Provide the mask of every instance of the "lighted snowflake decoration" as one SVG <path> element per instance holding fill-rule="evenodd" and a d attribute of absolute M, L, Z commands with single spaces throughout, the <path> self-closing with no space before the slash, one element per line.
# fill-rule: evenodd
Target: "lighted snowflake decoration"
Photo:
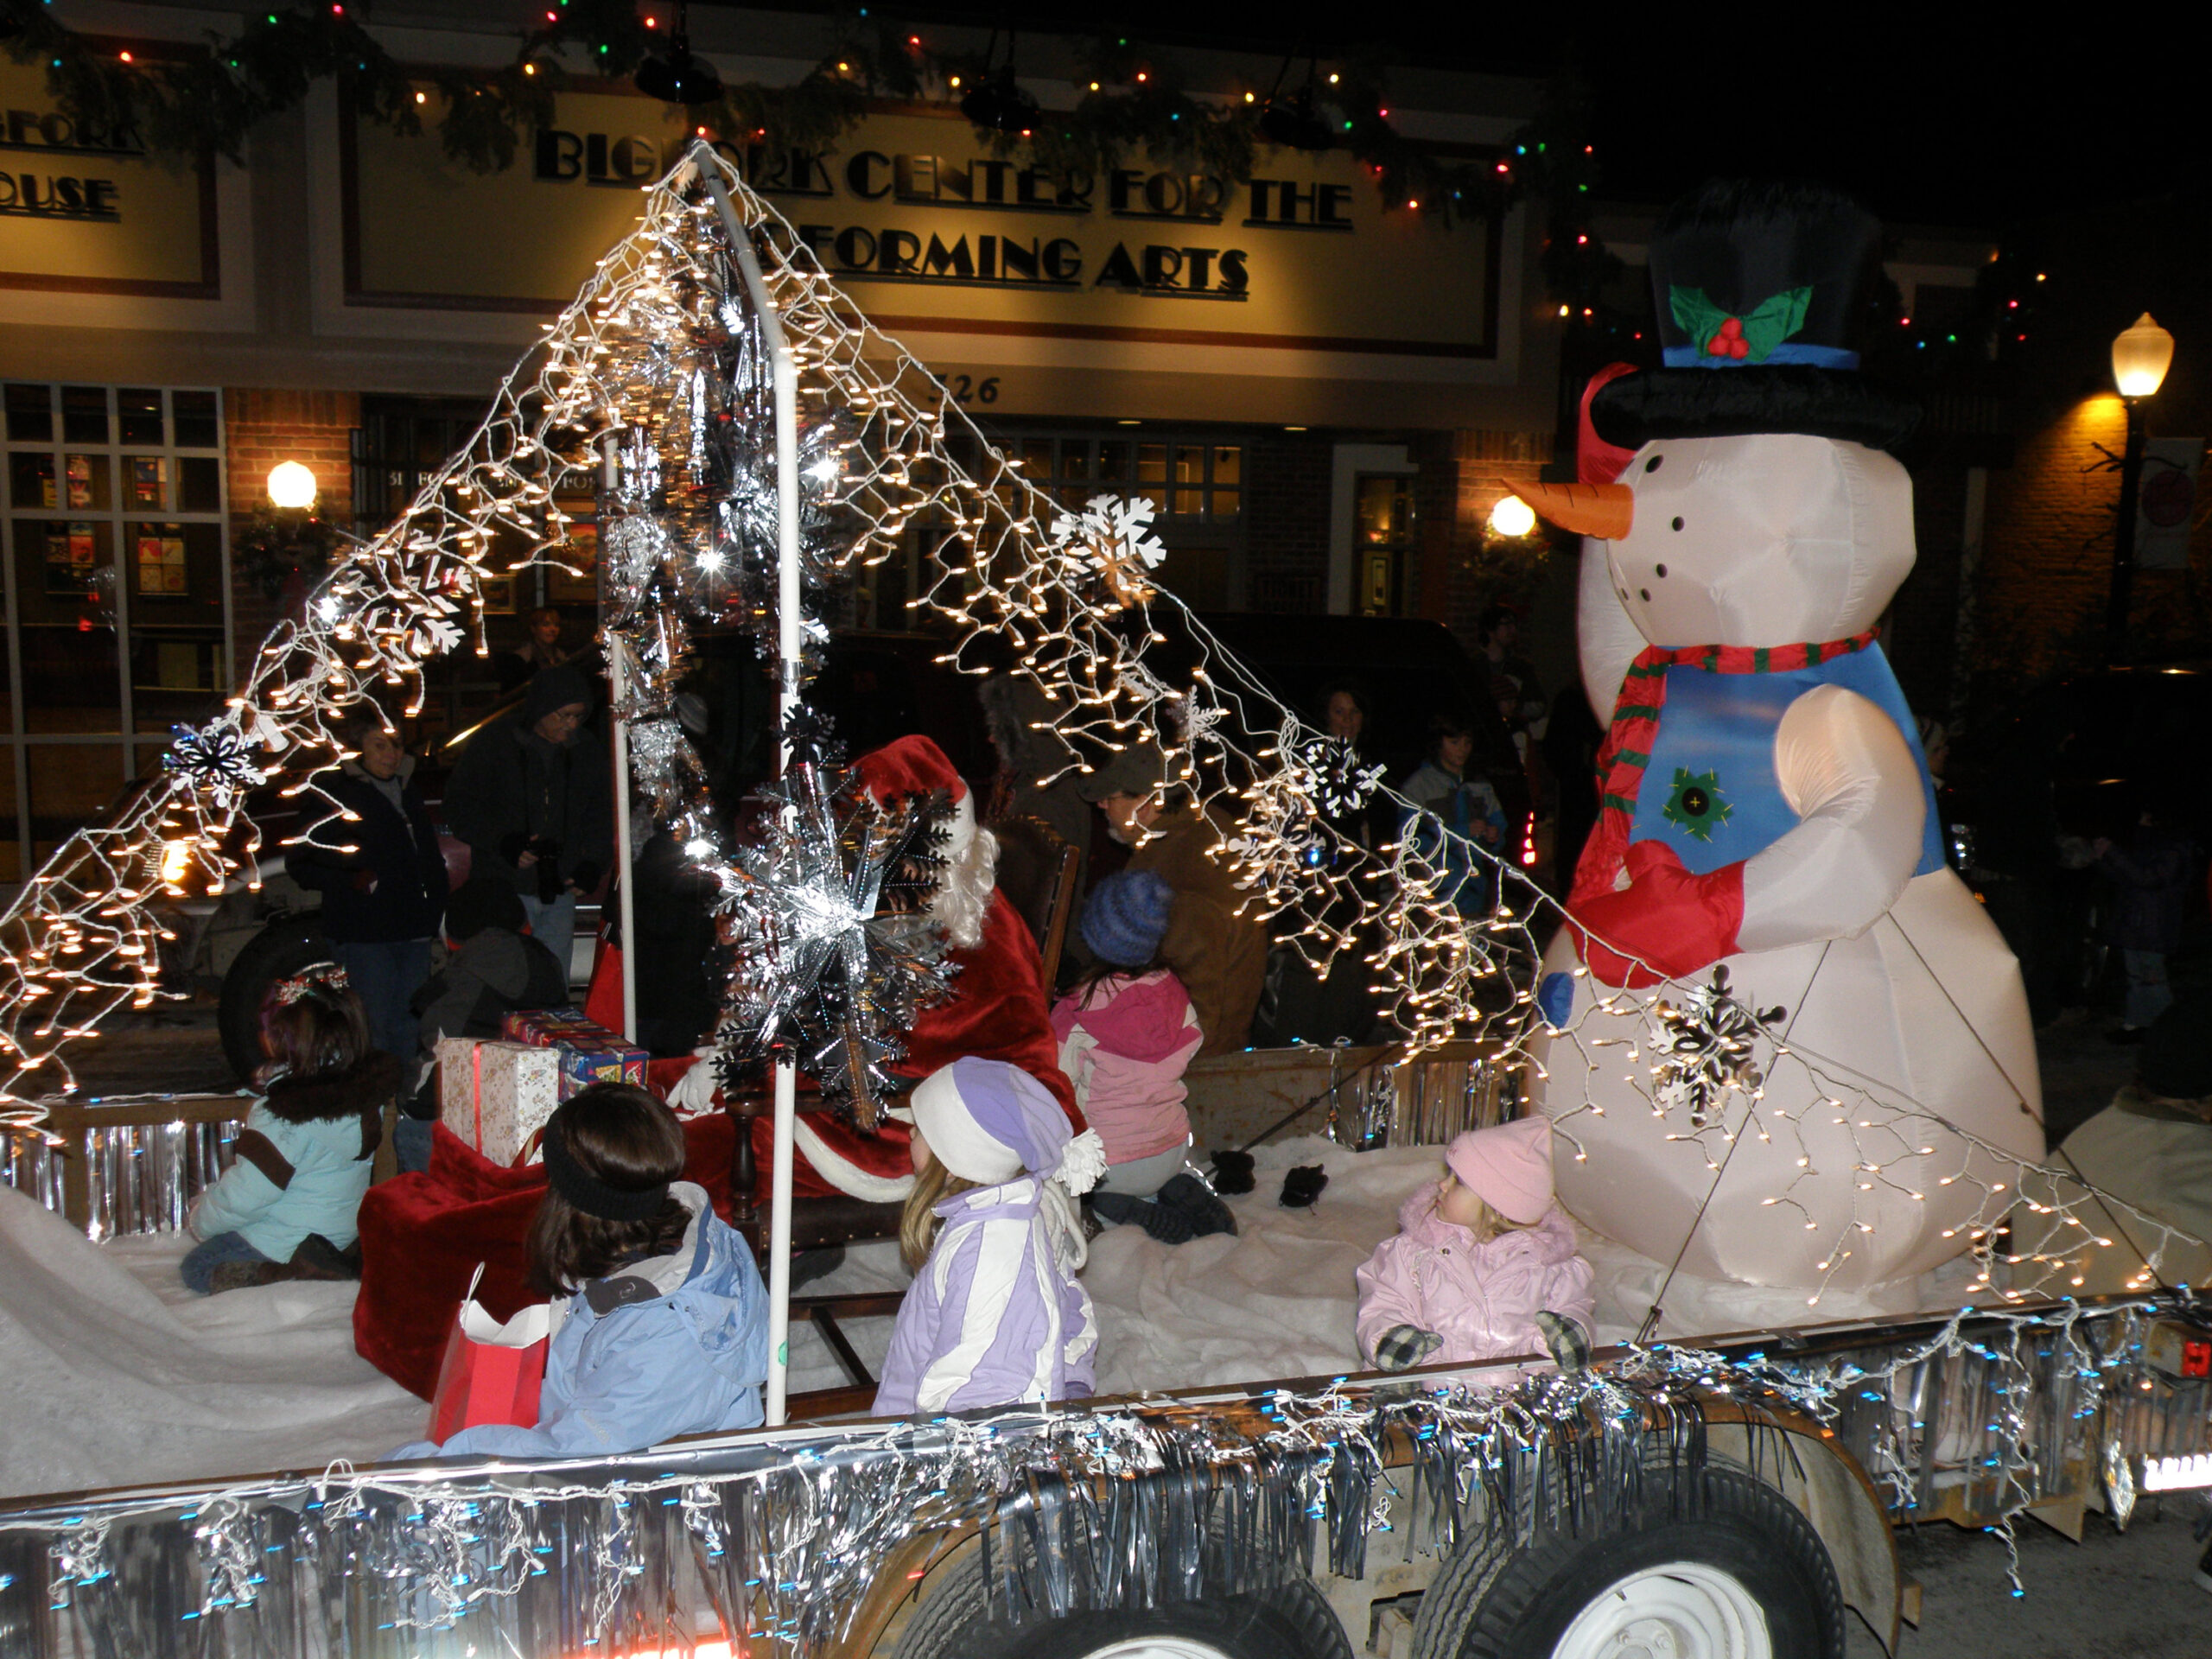
<path fill-rule="evenodd" d="M 738 960 L 721 1033 L 725 1081 L 740 1081 L 762 1060 L 788 1058 L 817 1078 L 826 1097 L 849 1102 L 862 1128 L 874 1126 L 877 1094 L 898 1086 L 886 1068 L 904 1056 L 903 1039 L 922 1007 L 942 997 L 956 969 L 944 959 L 947 937 L 926 913 L 944 865 L 940 848 L 950 806 L 943 795 L 878 805 L 854 774 L 801 764 L 761 793 L 770 808 L 760 841 L 738 851 L 724 878 Z"/>
<path fill-rule="evenodd" d="M 1651 1098 L 1662 1113 L 1686 1108 L 1693 1129 L 1703 1129 L 1714 1121 L 1730 1092 L 1755 1093 L 1764 1084 L 1758 1046 L 1786 1015 L 1781 1006 L 1759 1012 L 1736 1001 L 1729 990 L 1727 968 L 1716 965 L 1710 984 L 1693 987 L 1680 1004 L 1662 998 L 1652 1004 L 1654 1024 L 1650 1048 L 1655 1058 Z"/>
<path fill-rule="evenodd" d="M 162 762 L 165 770 L 186 777 L 194 789 L 212 796 L 219 808 L 227 810 L 239 794 L 266 781 L 264 772 L 252 763 L 252 745 L 232 715 L 226 713 L 200 728 L 181 724 L 172 727 L 174 741 Z"/>
<path fill-rule="evenodd" d="M 1315 802 L 1325 816 L 1339 819 L 1360 810 L 1381 785 L 1385 767 L 1381 763 L 1364 765 L 1352 744 L 1346 740 L 1327 737 L 1311 740 L 1300 747 L 1298 756 L 1313 778 L 1312 788 Z"/>
<path fill-rule="evenodd" d="M 1126 499 L 1108 493 L 1090 497 L 1081 512 L 1061 512 L 1048 531 L 1060 563 L 1074 576 L 1101 575 L 1110 595 L 1121 607 L 1138 603 L 1150 596 L 1149 573 L 1162 563 L 1167 550 L 1150 529 L 1157 509 L 1149 499 Z"/>

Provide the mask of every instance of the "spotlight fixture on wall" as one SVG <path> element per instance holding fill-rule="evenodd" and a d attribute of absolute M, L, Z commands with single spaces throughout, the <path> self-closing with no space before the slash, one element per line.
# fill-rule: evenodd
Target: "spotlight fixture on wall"
<path fill-rule="evenodd" d="M 1008 30 L 1008 60 L 994 68 L 989 62 L 995 52 L 995 29 L 986 48 L 985 63 L 973 86 L 963 93 L 958 105 L 963 116 L 981 130 L 1008 134 L 1025 134 L 1035 126 L 1039 111 L 1036 99 L 1018 85 L 1014 60 L 1015 34 Z"/>
<path fill-rule="evenodd" d="M 722 98 L 723 87 L 718 73 L 711 63 L 690 52 L 688 35 L 688 6 L 678 5 L 677 27 L 663 49 L 647 55 L 632 75 L 639 91 L 665 102 L 693 106 L 712 103 Z"/>
<path fill-rule="evenodd" d="M 1332 148 L 1332 139 L 1329 126 L 1318 112 L 1316 86 L 1319 60 L 1310 57 L 1306 84 L 1286 95 L 1282 91 L 1283 82 L 1296 55 L 1294 48 L 1278 72 L 1276 80 L 1259 113 L 1256 127 L 1261 137 L 1270 143 L 1306 151 L 1320 151 Z"/>
<path fill-rule="evenodd" d="M 1323 151 L 1332 147 L 1332 139 L 1327 124 L 1316 112 L 1313 90 L 1309 84 L 1285 96 L 1271 96 L 1259 116 L 1257 125 L 1261 136 L 1271 143 L 1306 151 Z"/>

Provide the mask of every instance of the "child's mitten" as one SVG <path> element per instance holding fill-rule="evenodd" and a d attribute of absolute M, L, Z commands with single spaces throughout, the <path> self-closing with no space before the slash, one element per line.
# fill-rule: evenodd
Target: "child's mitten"
<path fill-rule="evenodd" d="M 1286 1207 L 1310 1207 L 1328 1183 L 1329 1177 L 1320 1165 L 1294 1167 L 1287 1172 L 1280 1200 L 1281 1205 Z"/>
<path fill-rule="evenodd" d="M 1211 1185 L 1216 1193 L 1224 1196 L 1233 1196 L 1252 1192 L 1255 1185 L 1254 1156 L 1248 1152 L 1222 1149 L 1211 1154 L 1214 1172 Z"/>
<path fill-rule="evenodd" d="M 1550 1310 L 1539 1310 L 1533 1317 L 1543 1336 L 1548 1350 L 1561 1374 L 1573 1374 L 1586 1368 L 1592 1349 L 1588 1334 L 1579 1321 Z"/>
<path fill-rule="evenodd" d="M 1414 1367 L 1442 1345 L 1441 1335 L 1407 1324 L 1389 1327 L 1376 1342 L 1375 1357 L 1377 1368 L 1387 1371 L 1401 1371 Z"/>

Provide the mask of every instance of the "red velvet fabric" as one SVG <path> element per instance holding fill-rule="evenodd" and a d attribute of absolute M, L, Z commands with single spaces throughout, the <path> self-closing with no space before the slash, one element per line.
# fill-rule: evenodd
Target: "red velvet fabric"
<path fill-rule="evenodd" d="M 479 1262 L 486 1264 L 477 1298 L 493 1316 L 503 1320 L 540 1297 L 527 1286 L 526 1236 L 546 1179 L 541 1165 L 515 1170 L 491 1163 L 441 1125 L 435 1125 L 430 1167 L 372 1186 L 359 1211 L 363 1273 L 354 1310 L 356 1351 L 386 1375 L 427 1400 L 433 1394 L 446 1338 Z M 685 1122 L 688 1154 L 685 1178 L 706 1188 L 718 1213 L 728 1216 L 733 1132 L 730 1119 L 717 1116 Z"/>
<path fill-rule="evenodd" d="M 893 1069 L 899 1075 L 918 1080 L 958 1058 L 971 1056 L 1008 1062 L 1028 1071 L 1055 1095 L 1077 1132 L 1086 1128 L 1071 1084 L 1058 1065 L 1058 1046 L 1051 1027 L 1041 958 L 1032 935 L 1003 894 L 994 891 L 985 913 L 981 942 L 972 949 L 951 950 L 948 958 L 959 968 L 950 1000 L 923 1011 L 906 1040 L 907 1056 Z"/>
<path fill-rule="evenodd" d="M 1039 954 L 1030 933 L 1003 895 L 994 893 L 985 915 L 982 940 L 976 947 L 950 953 L 959 969 L 950 1001 L 923 1011 L 907 1040 L 908 1056 L 893 1070 L 917 1080 L 965 1055 L 1006 1061 L 1029 1071 L 1054 1093 L 1077 1132 L 1086 1127 L 1068 1080 L 1057 1064 L 1058 1046 L 1050 1025 Z M 863 1134 L 839 1115 L 810 1111 L 806 1122 L 833 1154 L 871 1174 L 894 1178 L 912 1173 L 906 1126 L 887 1119 L 874 1135 Z M 768 1202 L 773 1122 L 765 1116 L 753 1120 L 760 1204 Z M 824 1196 L 841 1191 L 810 1166 L 803 1155 L 794 1159 L 794 1195 Z"/>

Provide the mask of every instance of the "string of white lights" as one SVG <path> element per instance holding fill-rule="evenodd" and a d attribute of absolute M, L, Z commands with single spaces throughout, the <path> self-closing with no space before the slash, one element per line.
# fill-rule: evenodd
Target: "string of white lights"
<path fill-rule="evenodd" d="M 1073 766 L 1091 767 L 1136 746 L 1160 755 L 1160 796 L 1185 795 L 1258 914 L 1323 974 L 1347 950 L 1365 959 L 1411 1055 L 1452 1038 L 1487 1040 L 1498 1068 L 1540 1067 L 1528 1045 L 1546 1027 L 1533 995 L 1545 938 L 1565 914 L 1518 864 L 1445 829 L 1278 699 L 1155 579 L 1161 557 L 1144 504 L 1055 502 L 988 442 L 922 363 L 866 321 L 778 213 L 703 147 L 645 194 L 643 216 L 501 387 L 483 424 L 385 531 L 354 550 L 261 648 L 241 691 L 208 727 L 181 734 L 167 766 L 111 823 L 73 836 L 0 917 L 0 1121 L 35 1127 L 43 1098 L 74 1086 L 64 1054 L 118 1008 L 155 1000 L 166 896 L 256 882 L 260 831 L 242 809 L 246 790 L 274 779 L 303 810 L 295 839 L 344 847 L 346 816 L 324 785 L 346 751 L 338 728 L 349 711 L 383 696 L 420 708 L 424 664 L 483 634 L 484 584 L 569 547 L 563 497 L 599 486 L 614 450 L 601 533 L 609 613 L 639 668 L 625 709 L 637 734 L 639 793 L 739 909 L 757 900 L 704 797 L 703 770 L 671 712 L 693 620 L 766 629 L 774 599 L 748 569 L 766 464 L 724 429 L 758 419 L 760 363 L 697 169 L 712 168 L 747 226 L 795 360 L 808 439 L 810 582 L 817 593 L 916 543 L 935 572 L 912 605 L 950 625 L 955 667 L 1025 676 L 1041 696 Z M 1778 1041 L 1726 991 L 1656 1005 L 1600 987 L 1587 1014 L 1553 1037 L 1593 1070 L 1621 1067 L 1674 1137 L 1712 1146 L 1840 1128 L 1853 1145 L 1852 1211 L 1822 1264 L 1840 1266 L 1866 1218 L 1856 1193 L 1960 1188 L 1977 1196 L 1963 1232 L 1994 1289 L 2010 1294 L 2082 1278 L 2091 1255 L 2118 1244 L 2085 1218 L 2097 1201 L 2142 1222 L 2145 1283 L 2185 1234 L 2058 1169 L 2001 1149 L 1907 1096 L 1802 1045 Z M 1645 1020 L 1646 1036 L 1624 1043 L 1592 1020 Z M 1778 1096 L 1776 1068 L 1809 1080 L 1795 1105 Z M 1762 1202 L 1803 1208 L 1796 1180 Z"/>

